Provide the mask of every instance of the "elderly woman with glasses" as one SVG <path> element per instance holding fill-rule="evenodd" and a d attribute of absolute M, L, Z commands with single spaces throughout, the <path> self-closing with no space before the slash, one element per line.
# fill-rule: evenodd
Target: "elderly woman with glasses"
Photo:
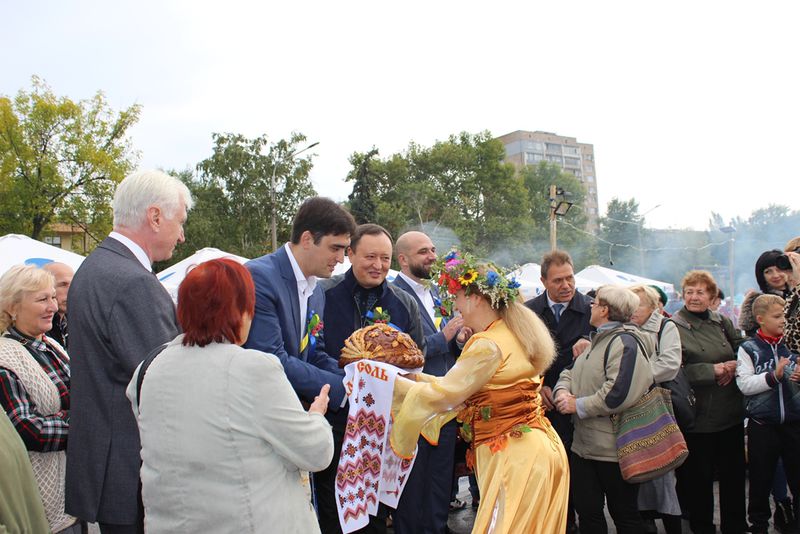
<path fill-rule="evenodd" d="M 576 358 L 573 367 L 563 370 L 554 389 L 557 409 L 562 413 L 573 414 L 575 429 L 572 444 L 571 469 L 573 497 L 582 533 L 606 533 L 607 528 L 604 512 L 604 501 L 608 503 L 609 510 L 619 533 L 639 534 L 645 530 L 637 504 L 638 485 L 624 481 L 618 462 L 616 440 L 610 415 L 623 411 L 639 400 L 653 383 L 653 375 L 647 358 L 654 350 L 654 342 L 630 322 L 639 305 L 639 298 L 631 290 L 619 286 L 607 285 L 599 288 L 591 310 L 590 323 L 597 328 L 589 347 Z"/>
<path fill-rule="evenodd" d="M 54 277 L 36 266 L 13 266 L 0 279 L 0 404 L 27 448 L 51 532 L 80 532 L 81 524 L 64 512 L 64 489 L 70 402 L 70 379 L 69 358 L 63 348 L 45 334 L 52 328 L 53 318 L 58 309 Z"/>
<path fill-rule="evenodd" d="M 720 516 L 722 533 L 741 533 L 746 531 L 745 510 L 745 477 L 743 397 L 735 382 L 737 358 L 736 353 L 742 340 L 741 334 L 728 318 L 710 309 L 710 305 L 719 290 L 710 272 L 699 270 L 687 272 L 682 281 L 684 306 L 673 315 L 672 319 L 677 326 L 681 341 L 684 370 L 696 396 L 696 417 L 693 429 L 685 433 L 689 455 L 687 461 L 678 471 L 679 493 L 685 492 L 692 530 L 696 534 L 715 533 L 714 516 L 714 493 L 713 489 L 715 469 L 719 476 Z"/>

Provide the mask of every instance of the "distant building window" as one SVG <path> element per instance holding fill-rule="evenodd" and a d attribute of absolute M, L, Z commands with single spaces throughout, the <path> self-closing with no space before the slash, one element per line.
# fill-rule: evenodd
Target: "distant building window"
<path fill-rule="evenodd" d="M 530 151 L 537 152 L 544 152 L 544 143 L 537 141 L 525 141 L 525 149 Z"/>
<path fill-rule="evenodd" d="M 547 155 L 547 159 L 548 161 L 562 165 L 562 160 L 561 156 Z"/>
<path fill-rule="evenodd" d="M 585 170 L 588 172 L 592 172 L 594 169 L 592 164 L 588 163 L 584 165 Z"/>
<path fill-rule="evenodd" d="M 562 151 L 561 150 L 561 144 L 546 143 L 546 150 L 548 154 L 556 154 L 561 155 Z"/>
<path fill-rule="evenodd" d="M 578 147 L 565 146 L 563 147 L 564 153 L 564 154 L 571 155 L 579 155 L 579 151 Z"/>
<path fill-rule="evenodd" d="M 566 166 L 573 167 L 580 167 L 580 159 L 578 158 L 570 157 L 566 157 L 564 158 L 565 164 Z"/>
<path fill-rule="evenodd" d="M 594 177 L 592 175 L 588 175 L 584 178 L 586 178 L 586 182 L 592 182 L 594 181 Z"/>
<path fill-rule="evenodd" d="M 536 163 L 543 160 L 544 159 L 544 155 L 535 153 L 527 152 L 525 154 L 525 163 L 528 164 Z"/>
<path fill-rule="evenodd" d="M 585 154 L 584 157 L 587 161 L 593 161 L 593 154 Z"/>
<path fill-rule="evenodd" d="M 44 238 L 44 242 L 53 246 L 61 248 L 61 237 L 59 236 L 48 236 Z"/>

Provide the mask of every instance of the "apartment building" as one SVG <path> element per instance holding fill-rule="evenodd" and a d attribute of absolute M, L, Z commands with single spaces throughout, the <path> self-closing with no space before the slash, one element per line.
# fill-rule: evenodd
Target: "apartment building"
<path fill-rule="evenodd" d="M 539 131 L 524 131 L 520 130 L 497 137 L 505 146 L 507 161 L 515 165 L 518 169 L 525 165 L 534 165 L 542 161 L 546 161 L 557 164 L 565 171 L 574 175 L 586 188 L 586 194 L 585 203 L 581 206 L 587 217 L 587 230 L 592 231 L 597 229 L 599 216 L 594 151 L 592 144 L 577 142 L 576 138 L 564 136 L 549 132 Z"/>

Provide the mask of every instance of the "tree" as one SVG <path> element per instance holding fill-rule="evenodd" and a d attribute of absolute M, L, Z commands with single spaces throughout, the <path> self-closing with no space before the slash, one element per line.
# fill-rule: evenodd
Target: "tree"
<path fill-rule="evenodd" d="M 127 131 L 139 118 L 140 106 L 134 105 L 119 112 L 113 112 L 101 91 L 92 98 L 76 102 L 66 97 L 57 97 L 45 82 L 34 76 L 31 91 L 20 90 L 15 98 L 0 96 L 0 230 L 27 234 L 38 240 L 48 224 L 58 220 L 80 225 L 98 235 L 106 233 L 111 227 L 111 201 L 115 187 L 134 166 L 137 154 L 132 151 Z"/>
<path fill-rule="evenodd" d="M 358 224 L 362 224 L 374 221 L 376 216 L 376 205 L 373 198 L 376 178 L 376 173 L 371 167 L 372 159 L 378 155 L 378 150 L 374 148 L 365 154 L 354 153 L 349 160 L 353 168 L 344 181 L 354 181 L 353 189 L 348 198 L 349 209 Z"/>
<path fill-rule="evenodd" d="M 633 273 L 641 273 L 640 259 L 642 228 L 642 219 L 638 212 L 639 207 L 638 202 L 633 199 L 623 201 L 615 197 L 608 203 L 606 216 L 600 219 L 601 236 L 609 247 L 609 264 L 620 270 Z"/>
<path fill-rule="evenodd" d="M 532 256 L 537 262 L 544 253 L 550 249 L 549 236 L 549 224 L 551 205 L 549 198 L 549 189 L 552 184 L 570 193 L 569 200 L 574 205 L 565 216 L 559 217 L 557 231 L 558 248 L 569 251 L 576 265 L 586 265 L 596 261 L 596 250 L 591 240 L 584 230 L 587 220 L 583 207 L 587 189 L 575 176 L 562 170 L 560 166 L 550 162 L 542 161 L 535 165 L 527 165 L 520 170 L 521 178 L 527 189 L 533 226 L 531 241 L 533 247 Z"/>
<path fill-rule="evenodd" d="M 371 159 L 369 169 L 376 177 L 373 192 L 376 206 L 374 222 L 383 225 L 395 236 L 410 228 L 450 228 L 466 248 L 487 257 L 503 253 L 503 260 L 514 261 L 520 255 L 519 251 L 529 242 L 532 229 L 527 191 L 511 165 L 503 162 L 504 146 L 487 132 L 472 135 L 465 132 L 425 148 L 411 141 L 405 153 L 395 154 L 385 160 Z M 356 154 L 350 161 L 355 165 L 351 175 L 357 174 L 356 162 L 363 162 L 368 154 Z"/>
<path fill-rule="evenodd" d="M 294 215 L 303 200 L 316 194 L 308 176 L 312 165 L 310 158 L 293 158 L 298 145 L 307 139 L 302 134 L 294 133 L 289 139 L 270 144 L 266 135 L 250 139 L 238 134 L 213 134 L 214 146 L 212 155 L 197 165 L 198 177 L 185 173 L 181 174 L 195 197 L 196 203 L 187 222 L 186 231 L 187 246 L 182 248 L 190 252 L 205 246 L 212 246 L 250 258 L 259 256 L 271 250 L 271 230 L 270 225 L 272 212 L 271 177 L 275 171 L 275 207 L 278 244 L 290 239 L 291 223 Z"/>

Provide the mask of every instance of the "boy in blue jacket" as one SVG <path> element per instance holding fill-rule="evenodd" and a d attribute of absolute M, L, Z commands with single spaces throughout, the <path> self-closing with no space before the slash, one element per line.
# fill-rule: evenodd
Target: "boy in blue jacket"
<path fill-rule="evenodd" d="M 742 343 L 738 352 L 736 378 L 737 385 L 745 397 L 745 409 L 749 422 L 747 427 L 749 468 L 749 493 L 748 516 L 754 533 L 767 533 L 770 514 L 769 494 L 778 458 L 782 458 L 795 502 L 794 509 L 789 508 L 789 523 L 783 532 L 799 532 L 797 523 L 798 485 L 800 477 L 800 384 L 790 379 L 797 366 L 797 355 L 790 352 L 783 342 L 784 316 L 784 300 L 776 295 L 766 294 L 757 298 L 753 304 L 753 313 L 759 326 L 755 334 Z"/>

